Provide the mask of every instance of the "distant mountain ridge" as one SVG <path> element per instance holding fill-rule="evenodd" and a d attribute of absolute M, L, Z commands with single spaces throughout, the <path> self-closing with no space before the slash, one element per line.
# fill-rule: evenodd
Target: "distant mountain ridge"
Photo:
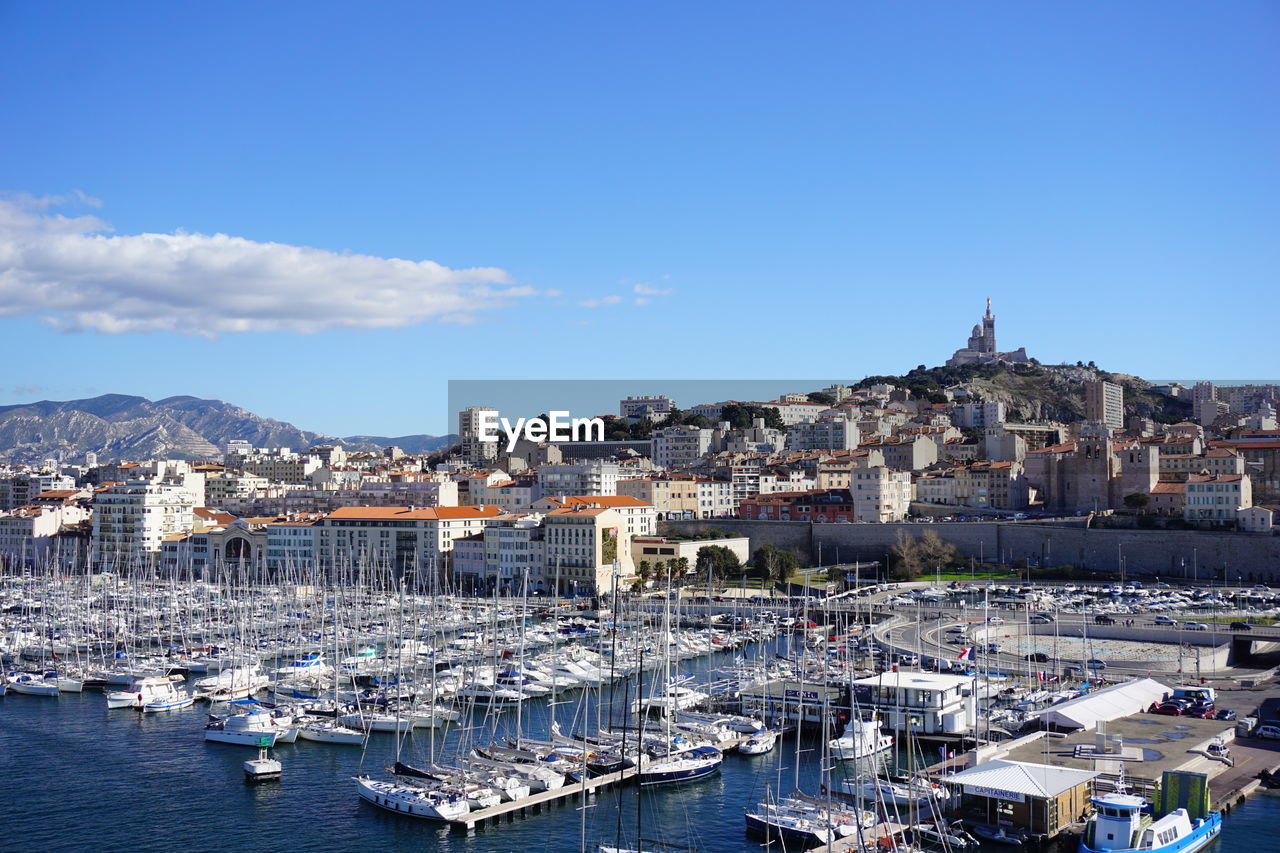
<path fill-rule="evenodd" d="M 95 452 L 101 461 L 160 457 L 191 459 L 217 457 L 228 442 L 241 439 L 259 447 L 283 446 L 303 450 L 317 444 L 340 444 L 350 450 L 377 450 L 393 443 L 409 453 L 429 452 L 450 445 L 453 436 L 410 435 L 391 438 L 376 436 L 336 437 L 299 428 L 289 423 L 264 417 L 224 401 L 176 395 L 155 402 L 139 396 L 107 394 L 96 397 L 69 401 L 46 401 L 0 407 L 0 459 L 15 462 L 36 462 L 52 457 L 67 462 L 80 461 L 86 452 Z"/>

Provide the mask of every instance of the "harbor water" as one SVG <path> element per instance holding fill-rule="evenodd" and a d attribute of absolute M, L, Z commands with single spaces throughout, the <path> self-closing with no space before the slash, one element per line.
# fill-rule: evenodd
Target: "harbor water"
<path fill-rule="evenodd" d="M 789 738 L 764 757 L 728 755 L 718 776 L 676 787 L 643 791 L 628 786 L 599 793 L 583 812 L 578 801 L 464 833 L 438 824 L 390 814 L 359 801 L 351 777 L 364 771 L 377 775 L 395 755 L 394 735 L 373 734 L 367 750 L 300 741 L 274 750 L 285 766 L 281 782 L 245 785 L 240 765 L 253 750 L 202 741 L 205 707 L 197 706 L 166 714 L 144 715 L 128 709 L 107 712 L 102 694 L 90 691 L 49 699 L 11 694 L 0 700 L 0 851 L 83 851 L 260 850 L 329 851 L 369 849 L 424 852 L 576 851 L 622 840 L 624 847 L 639 835 L 695 851 L 746 851 L 763 849 L 745 836 L 743 812 L 773 791 L 793 786 L 795 743 Z M 1261 792 L 1227 817 L 1223 836 L 1209 849 L 1218 853 L 1277 850 L 1274 826 L 1280 821 L 1280 797 Z M 817 771 L 817 742 L 801 741 L 802 783 L 811 792 Z M 426 757 L 430 738 L 418 730 L 402 747 L 406 759 Z"/>

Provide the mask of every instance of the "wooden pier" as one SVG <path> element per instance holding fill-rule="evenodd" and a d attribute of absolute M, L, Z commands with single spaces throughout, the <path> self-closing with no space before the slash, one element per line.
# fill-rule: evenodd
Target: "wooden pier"
<path fill-rule="evenodd" d="M 479 826 L 506 818 L 510 821 L 531 813 L 540 813 L 550 806 L 583 797 L 584 789 L 588 798 L 599 790 L 631 781 L 639 771 L 635 766 L 615 772 L 587 779 L 583 782 L 568 782 L 560 788 L 536 793 L 520 799 L 502 803 L 488 808 L 471 812 L 450 822 L 456 828 L 471 830 Z M 734 738 L 716 745 L 723 753 L 735 749 L 745 736 Z"/>

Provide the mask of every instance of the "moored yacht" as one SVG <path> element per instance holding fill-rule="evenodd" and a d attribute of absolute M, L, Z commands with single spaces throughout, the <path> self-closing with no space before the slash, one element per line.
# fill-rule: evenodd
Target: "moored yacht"
<path fill-rule="evenodd" d="M 854 717 L 847 724 L 841 737 L 828 741 L 832 758 L 847 760 L 864 759 L 890 750 L 894 743 L 893 737 L 882 733 L 877 719 L 864 720 Z"/>

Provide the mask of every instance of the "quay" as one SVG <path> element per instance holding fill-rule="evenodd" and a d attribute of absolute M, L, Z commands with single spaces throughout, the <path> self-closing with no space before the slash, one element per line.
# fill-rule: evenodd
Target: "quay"
<path fill-rule="evenodd" d="M 510 820 L 532 813 L 539 813 L 549 806 L 585 796 L 591 796 L 594 792 L 631 781 L 639 773 L 639 768 L 633 767 L 591 778 L 553 790 L 543 791 L 520 799 L 502 803 L 488 808 L 470 812 L 466 815 L 450 822 L 456 828 L 472 830 L 487 823 L 498 821 L 505 817 Z M 715 745 L 722 753 L 736 749 L 745 736 L 730 739 Z"/>

